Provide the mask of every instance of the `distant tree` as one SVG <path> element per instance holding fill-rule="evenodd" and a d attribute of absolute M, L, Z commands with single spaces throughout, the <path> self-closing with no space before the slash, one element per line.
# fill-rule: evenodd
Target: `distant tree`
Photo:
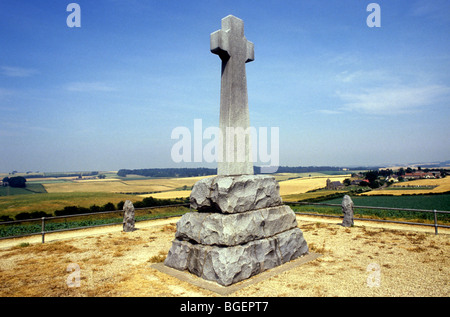
<path fill-rule="evenodd" d="M 365 181 L 361 181 L 359 184 L 359 186 L 364 187 L 370 186 L 369 185 L 369 183 Z"/>
<path fill-rule="evenodd" d="M 28 212 L 22 212 L 20 213 L 15 215 L 15 218 L 16 220 L 20 220 L 31 219 L 30 213 Z"/>
<path fill-rule="evenodd" d="M 5 215 L 1 215 L 3 216 L 0 216 L 0 222 L 7 221 L 12 221 L 15 219 L 13 219 L 9 216 Z"/>
<path fill-rule="evenodd" d="M 91 213 L 100 212 L 101 210 L 100 206 L 98 206 L 94 204 L 95 205 L 91 205 L 90 208 L 89 207 Z"/>
<path fill-rule="evenodd" d="M 101 174 L 97 176 L 99 179 L 105 179 L 106 177 L 106 175 L 102 174 Z"/>
<path fill-rule="evenodd" d="M 159 205 L 158 201 L 154 199 L 154 198 L 150 196 L 151 197 L 148 197 L 144 198 L 142 202 L 145 208 L 146 207 L 150 207 Z"/>
<path fill-rule="evenodd" d="M 30 213 L 28 212 L 23 212 L 16 215 L 15 218 L 16 220 L 35 219 L 45 217 L 51 217 L 52 215 L 47 213 L 43 211 L 35 211 Z"/>
<path fill-rule="evenodd" d="M 104 211 L 112 211 L 116 210 L 116 208 L 114 204 L 110 202 L 109 202 L 103 206 L 102 209 Z"/>
<path fill-rule="evenodd" d="M 346 187 L 347 186 L 351 185 L 351 180 L 347 178 L 345 179 L 344 179 L 343 183 Z"/>
<path fill-rule="evenodd" d="M 378 177 L 378 172 L 376 171 L 370 171 L 366 173 L 366 179 L 369 180 L 370 183 L 373 183 Z"/>
<path fill-rule="evenodd" d="M 12 187 L 21 188 L 25 188 L 26 186 L 26 179 L 24 177 L 20 176 L 15 176 L 17 177 L 13 177 L 9 178 L 9 185 Z"/>
<path fill-rule="evenodd" d="M 125 203 L 124 201 L 120 201 L 117 205 L 117 210 L 123 210 L 123 207 Z"/>
<path fill-rule="evenodd" d="M 89 208 L 74 206 L 67 206 L 62 210 L 57 210 L 54 212 L 56 216 L 72 215 L 76 214 L 80 214 L 89 213 L 90 211 L 90 209 Z"/>
<path fill-rule="evenodd" d="M 4 177 L 2 181 L 2 185 L 5 187 L 8 186 L 9 182 L 9 177 Z"/>

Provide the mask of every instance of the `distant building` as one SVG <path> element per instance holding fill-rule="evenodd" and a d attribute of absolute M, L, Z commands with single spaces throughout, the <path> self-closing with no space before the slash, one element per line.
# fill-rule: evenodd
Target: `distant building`
<path fill-rule="evenodd" d="M 435 171 L 427 172 L 420 171 L 416 172 L 410 173 L 405 173 L 404 178 L 407 179 L 411 180 L 412 179 L 428 179 L 432 178 L 432 179 L 436 178 L 440 178 L 441 175 L 439 171 Z"/>
<path fill-rule="evenodd" d="M 398 181 L 398 176 L 394 174 L 390 175 L 386 177 L 386 182 L 398 182 L 399 180 Z"/>
<path fill-rule="evenodd" d="M 329 179 L 327 179 L 326 184 L 326 189 L 331 190 L 336 190 L 341 189 L 345 187 L 340 181 L 335 181 L 333 182 Z"/>

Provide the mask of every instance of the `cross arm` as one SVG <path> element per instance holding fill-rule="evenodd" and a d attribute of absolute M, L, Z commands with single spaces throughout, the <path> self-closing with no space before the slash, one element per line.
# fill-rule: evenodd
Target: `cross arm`
<path fill-rule="evenodd" d="M 248 41 L 247 42 L 247 46 L 246 59 L 245 63 L 250 62 L 254 60 L 254 44 L 252 42 Z"/>
<path fill-rule="evenodd" d="M 228 52 L 229 48 L 228 38 L 227 37 L 224 31 L 220 30 L 213 32 L 210 37 L 210 48 L 211 52 L 218 55 L 222 59 L 228 59 L 230 56 Z"/>

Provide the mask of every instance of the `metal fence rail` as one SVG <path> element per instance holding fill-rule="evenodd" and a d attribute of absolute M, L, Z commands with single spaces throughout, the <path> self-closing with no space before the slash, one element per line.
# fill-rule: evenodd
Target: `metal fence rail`
<path fill-rule="evenodd" d="M 446 225 L 439 224 L 437 218 L 437 213 L 444 214 L 450 214 L 450 211 L 434 210 L 417 209 L 399 208 L 383 207 L 361 206 L 353 206 L 354 209 L 364 209 L 385 210 L 402 211 L 413 212 L 434 213 L 434 224 L 402 221 L 399 221 L 387 219 L 359 218 L 354 218 L 354 220 L 372 221 L 379 222 L 394 223 L 411 225 L 430 226 L 435 227 L 435 234 L 438 235 L 438 227 L 445 228 L 450 228 L 450 226 Z M 343 207 L 339 204 L 317 203 L 302 202 L 284 202 L 285 204 L 292 205 L 309 205 L 324 206 Z M 294 212 L 297 214 L 309 215 L 325 217 L 343 218 L 343 216 L 320 214 L 316 213 Z"/>
<path fill-rule="evenodd" d="M 82 226 L 78 227 L 52 230 L 46 230 L 45 226 L 47 221 L 58 219 L 62 219 L 78 217 L 86 217 L 96 215 L 113 214 L 118 213 L 123 215 L 123 210 L 114 210 L 116 211 L 111 211 L 88 213 L 61 216 L 45 217 L 40 218 L 10 221 L 0 222 L 0 225 L 14 225 L 20 223 L 40 222 L 41 226 L 41 231 L 37 232 L 4 237 L 0 237 L 0 240 L 4 239 L 17 238 L 36 235 L 42 235 L 42 243 L 45 243 L 45 234 L 50 233 L 60 232 L 107 226 L 122 224 L 123 222 L 119 222 L 103 224 Z M 439 224 L 437 218 L 437 214 L 450 214 L 450 211 L 433 210 L 413 209 L 382 207 L 360 206 L 353 206 L 354 209 L 367 209 L 390 210 L 417 212 L 430 213 L 434 213 L 434 224 L 391 220 L 387 219 L 359 218 L 354 218 L 354 220 L 373 221 L 380 222 L 404 224 L 411 225 L 430 226 L 435 228 L 435 234 L 438 234 L 438 227 L 445 228 L 450 228 L 450 226 Z M 288 205 L 303 205 L 340 207 L 342 206 L 339 204 L 315 203 L 303 202 L 283 202 Z M 136 211 L 142 210 L 157 209 L 173 207 L 187 207 L 191 205 L 188 202 L 183 204 L 175 204 L 171 205 L 136 208 Z M 298 212 L 294 212 L 297 214 L 317 216 L 324 217 L 343 218 L 343 216 L 322 214 L 318 213 Z M 175 215 L 156 217 L 152 219 L 158 219 L 181 216 L 183 214 L 173 214 Z M 136 220 L 136 222 L 148 220 Z"/>
<path fill-rule="evenodd" d="M 41 223 L 41 231 L 39 232 L 30 233 L 12 236 L 0 237 L 0 240 L 5 239 L 25 237 L 29 236 L 38 235 L 42 235 L 42 243 L 46 242 L 45 241 L 45 234 L 50 233 L 62 232 L 67 231 L 84 229 L 98 227 L 108 226 L 122 224 L 123 222 L 119 222 L 103 224 L 83 226 L 70 228 L 66 228 L 46 231 L 45 228 L 46 221 L 57 219 L 62 219 L 78 217 L 86 217 L 95 215 L 114 214 L 118 213 L 122 214 L 124 210 L 116 210 L 112 211 L 108 211 L 89 213 L 85 213 L 69 215 L 61 216 L 44 217 L 40 218 L 19 220 L 11 221 L 0 222 L 0 225 L 12 225 L 20 223 L 27 223 L 34 222 Z M 135 208 L 135 211 L 143 210 L 156 209 L 166 208 L 173 207 L 189 207 L 190 205 L 188 202 L 183 204 L 177 204 L 160 206 L 156 206 L 139 208 Z M 181 214 L 176 214 L 169 216 L 164 216 L 152 218 L 153 219 L 161 219 L 165 218 L 181 216 Z M 140 220 L 136 220 L 137 223 Z"/>

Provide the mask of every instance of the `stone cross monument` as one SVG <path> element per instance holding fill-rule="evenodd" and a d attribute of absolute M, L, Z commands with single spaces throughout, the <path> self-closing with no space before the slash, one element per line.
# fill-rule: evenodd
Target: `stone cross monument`
<path fill-rule="evenodd" d="M 211 34 L 210 41 L 211 52 L 218 55 L 222 61 L 220 108 L 220 116 L 219 125 L 222 137 L 220 141 L 219 147 L 222 151 L 218 163 L 218 175 L 230 175 L 253 174 L 253 167 L 251 155 L 251 146 L 249 129 L 250 125 L 248 103 L 247 85 L 245 63 L 249 62 L 254 60 L 254 45 L 245 38 L 244 31 L 244 24 L 242 20 L 230 15 L 222 19 L 222 29 Z"/>
<path fill-rule="evenodd" d="M 222 21 L 222 29 L 211 34 L 211 51 L 219 55 L 222 60 L 221 96 L 220 107 L 220 127 L 225 135 L 230 135 L 230 130 L 237 129 L 240 133 L 234 133 L 233 138 L 241 139 L 241 143 L 224 141 L 223 148 L 225 155 L 224 162 L 218 162 L 218 175 L 200 180 L 194 185 L 190 197 L 190 205 L 195 211 L 184 214 L 177 224 L 177 231 L 164 264 L 169 267 L 182 271 L 186 270 L 203 278 L 227 286 L 292 260 L 308 253 L 308 246 L 297 223 L 295 214 L 289 206 L 283 205 L 279 192 L 279 185 L 273 176 L 265 175 L 253 175 L 253 167 L 250 157 L 251 151 L 249 137 L 242 143 L 242 135 L 249 126 L 248 102 L 245 69 L 245 63 L 254 59 L 253 45 L 244 38 L 243 21 L 233 16 L 227 16 Z M 239 158 L 239 150 L 245 147 L 244 156 Z M 235 160 L 226 158 L 235 155 Z"/>

